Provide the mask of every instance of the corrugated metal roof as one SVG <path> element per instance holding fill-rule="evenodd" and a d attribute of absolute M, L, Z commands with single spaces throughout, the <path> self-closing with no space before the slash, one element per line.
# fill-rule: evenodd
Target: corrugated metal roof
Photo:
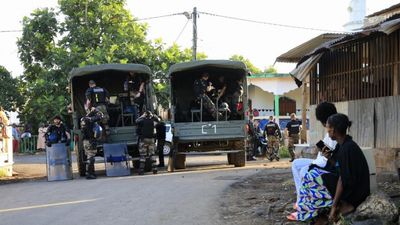
<path fill-rule="evenodd" d="M 399 3 L 397 4 L 396 4 L 390 7 L 374 13 L 367 16 L 367 18 L 378 16 L 379 16 L 386 13 L 396 10 L 399 8 L 400 8 L 400 3 Z"/>
<path fill-rule="evenodd" d="M 276 60 L 277 62 L 298 63 L 303 56 L 307 55 L 315 49 L 325 43 L 332 40 L 343 37 L 347 34 L 343 34 L 325 33 L 327 34 L 322 34 L 298 46 L 279 56 Z"/>
<path fill-rule="evenodd" d="M 291 75 L 287 73 L 260 73 L 258 74 L 252 74 L 248 77 L 249 79 L 256 78 L 271 78 L 284 77 L 288 77 Z"/>
<path fill-rule="evenodd" d="M 367 29 L 363 29 L 362 31 L 352 34 L 348 34 L 342 37 L 328 41 L 322 44 L 316 48 L 311 52 L 300 59 L 295 69 L 289 73 L 295 78 L 296 83 L 300 86 L 302 81 L 307 75 L 312 67 L 317 63 L 319 59 L 324 53 L 330 49 L 343 44 L 347 42 L 356 40 L 363 37 L 371 35 L 372 33 L 379 32 L 386 33 L 384 34 L 388 35 L 397 30 L 400 29 L 400 20 L 399 16 L 394 16 L 389 19 L 373 27 Z"/>

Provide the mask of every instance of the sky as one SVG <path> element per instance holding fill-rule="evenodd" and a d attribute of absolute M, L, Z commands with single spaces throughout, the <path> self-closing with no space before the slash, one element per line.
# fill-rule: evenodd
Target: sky
<path fill-rule="evenodd" d="M 136 18 L 145 18 L 175 13 L 192 12 L 195 6 L 199 12 L 204 12 L 272 23 L 330 30 L 340 32 L 344 31 L 343 25 L 348 21 L 348 12 L 349 0 L 250 0 L 243 1 L 235 0 L 127 0 L 127 7 Z M 211 59 L 226 59 L 235 54 L 242 55 L 260 69 L 264 69 L 273 64 L 278 56 L 314 37 L 326 32 L 304 29 L 297 29 L 231 20 L 208 15 L 200 14 L 197 21 L 198 41 L 198 51 L 203 52 Z M 184 15 L 177 15 L 158 19 L 139 21 L 148 23 L 148 39 L 161 38 L 168 46 L 175 42 L 183 48 L 190 48 L 192 44 L 192 25 L 191 20 L 183 30 L 187 20 Z M 22 30 L 21 22 L 24 16 L 28 16 L 35 8 L 52 7 L 57 7 L 57 0 L 13 0 L 2 4 L 0 11 L 0 31 L 7 30 Z M 10 71 L 14 77 L 22 74 L 23 70 L 18 58 L 18 50 L 16 44 L 17 38 L 22 34 L 18 32 L 0 32 L 0 64 Z M 399 0 L 367 0 L 367 15 L 399 3 Z M 278 63 L 274 66 L 282 73 L 290 72 L 294 68 L 295 64 Z"/>

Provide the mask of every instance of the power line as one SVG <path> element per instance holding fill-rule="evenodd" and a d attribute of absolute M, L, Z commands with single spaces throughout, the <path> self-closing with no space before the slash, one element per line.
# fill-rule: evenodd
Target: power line
<path fill-rule="evenodd" d="M 179 34 L 175 40 L 175 44 L 177 42 L 185 29 L 190 20 L 188 19 L 182 29 Z"/>
<path fill-rule="evenodd" d="M 22 30 L 0 30 L 0 33 L 9 33 L 22 32 Z"/>
<path fill-rule="evenodd" d="M 176 13 L 164 15 L 156 16 L 152 17 L 142 18 L 137 19 L 137 21 L 148 20 L 156 19 L 161 18 L 174 16 L 181 15 L 186 15 L 186 13 L 184 12 L 180 13 Z"/>
<path fill-rule="evenodd" d="M 251 19 L 247 19 L 229 16 L 221 15 L 212 13 L 204 12 L 199 12 L 199 14 L 202 14 L 217 17 L 234 20 L 248 22 L 260 24 L 275 26 L 290 28 L 308 30 L 319 31 L 337 33 L 344 33 L 344 31 L 339 31 L 324 29 L 308 27 L 297 26 L 291 25 L 274 23 L 262 21 L 253 20 Z"/>

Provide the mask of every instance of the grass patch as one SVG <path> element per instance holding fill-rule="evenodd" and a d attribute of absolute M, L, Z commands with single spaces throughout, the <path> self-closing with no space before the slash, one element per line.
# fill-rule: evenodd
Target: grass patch
<path fill-rule="evenodd" d="M 281 146 L 279 151 L 280 157 L 281 158 L 289 158 L 290 156 L 290 154 L 289 154 L 287 146 Z"/>

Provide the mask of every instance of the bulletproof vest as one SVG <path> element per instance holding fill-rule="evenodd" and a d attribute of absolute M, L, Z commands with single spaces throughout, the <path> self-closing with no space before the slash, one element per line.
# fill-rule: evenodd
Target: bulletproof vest
<path fill-rule="evenodd" d="M 194 86 L 193 89 L 194 87 L 195 96 L 197 97 L 204 94 L 206 91 L 208 82 L 202 79 L 199 79 L 194 82 Z"/>
<path fill-rule="evenodd" d="M 91 102 L 94 103 L 105 103 L 106 101 L 106 94 L 104 89 L 99 87 L 94 87 L 93 89 L 92 87 L 91 96 Z"/>
<path fill-rule="evenodd" d="M 49 134 L 47 138 L 50 143 L 54 143 L 65 142 L 67 141 L 67 138 L 65 133 L 66 131 L 64 126 L 62 125 L 59 127 L 52 125 L 53 126 L 49 127 Z"/>
<path fill-rule="evenodd" d="M 267 133 L 268 136 L 273 135 L 277 134 L 276 133 L 277 128 L 275 123 L 267 123 L 266 127 Z"/>
<path fill-rule="evenodd" d="M 151 118 L 146 118 L 140 123 L 142 123 L 141 130 L 141 137 L 144 138 L 154 138 L 154 120 Z"/>
<path fill-rule="evenodd" d="M 300 121 L 296 120 L 295 121 L 291 121 L 289 122 L 289 126 L 288 131 L 289 129 L 289 134 L 298 134 L 300 130 L 300 125 L 301 125 Z"/>
<path fill-rule="evenodd" d="M 165 123 L 161 122 L 157 124 L 156 127 L 156 133 L 157 139 L 165 139 L 166 135 L 166 128 Z"/>

